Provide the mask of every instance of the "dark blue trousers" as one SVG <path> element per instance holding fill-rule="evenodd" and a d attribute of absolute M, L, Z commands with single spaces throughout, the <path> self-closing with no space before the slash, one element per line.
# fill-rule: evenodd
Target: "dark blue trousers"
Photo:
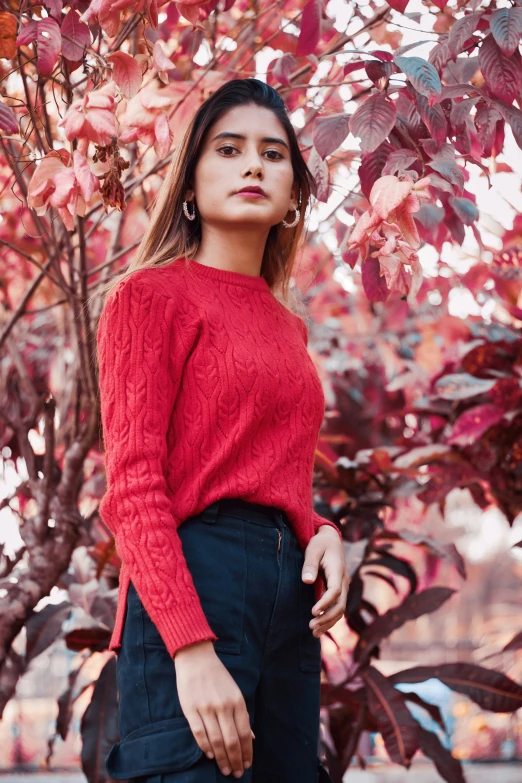
<path fill-rule="evenodd" d="M 314 783 L 331 780 L 319 759 L 321 644 L 309 627 L 312 607 L 316 602 L 314 586 L 301 580 L 304 555 L 285 515 L 279 509 L 227 498 L 214 502 L 202 512 L 183 521 L 178 530 L 186 560 L 207 619 L 219 639 L 213 643 L 218 656 L 234 678 L 244 697 L 254 733 L 252 766 L 237 780 L 247 783 Z M 214 759 L 209 759 L 198 745 L 181 708 L 177 692 L 175 665 L 131 582 L 128 595 L 121 646 L 117 660 L 118 705 L 120 741 L 113 745 L 106 759 L 107 772 L 115 779 L 127 779 L 135 783 L 220 783 L 237 779 L 231 774 L 223 775 Z"/>

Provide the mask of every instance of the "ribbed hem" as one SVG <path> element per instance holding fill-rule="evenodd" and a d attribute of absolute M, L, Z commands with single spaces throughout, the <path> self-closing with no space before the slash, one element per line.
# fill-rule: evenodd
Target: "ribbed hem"
<path fill-rule="evenodd" d="M 249 275 L 202 264 L 193 259 L 189 259 L 187 272 L 194 272 L 200 279 L 214 280 L 229 284 L 240 285 L 251 289 L 270 292 L 270 287 L 264 277 Z M 185 258 L 182 265 L 186 265 Z"/>

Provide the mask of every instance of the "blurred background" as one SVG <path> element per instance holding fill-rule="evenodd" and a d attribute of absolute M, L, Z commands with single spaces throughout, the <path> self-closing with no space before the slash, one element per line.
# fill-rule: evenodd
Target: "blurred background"
<path fill-rule="evenodd" d="M 262 4 L 252 0 L 154 3 L 78 1 L 19 4 L 12 0 L 2 6 L 0 48 L 1 308 L 0 459 L 0 773 L 8 780 L 105 781 L 104 758 L 117 738 L 115 656 L 107 648 L 114 621 L 120 563 L 112 536 L 96 511 L 105 487 L 94 352 L 100 285 L 128 264 L 141 238 L 150 206 L 183 128 L 203 99 L 229 77 L 257 77 L 280 90 L 319 188 L 292 283 L 306 306 L 310 352 L 323 384 L 327 408 L 314 462 L 315 509 L 341 526 L 351 582 L 346 615 L 322 640 L 324 662 L 321 755 L 333 781 L 511 782 L 522 779 L 522 339 L 522 136 L 520 43 L 522 8 L 512 2 L 471 0 L 291 0 Z M 364 229 L 364 219 L 378 215 L 371 232 Z M 333 689 L 344 682 L 342 700 Z"/>

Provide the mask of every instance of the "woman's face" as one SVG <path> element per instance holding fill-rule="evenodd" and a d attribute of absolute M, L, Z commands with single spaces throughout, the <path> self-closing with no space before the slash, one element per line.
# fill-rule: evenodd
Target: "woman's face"
<path fill-rule="evenodd" d="M 258 228 L 269 228 L 285 218 L 290 222 L 296 215 L 291 211 L 297 206 L 296 189 L 292 187 L 294 178 L 287 133 L 272 111 L 252 104 L 232 108 L 209 128 L 195 170 L 195 190 L 187 191 L 187 201 L 195 195 L 196 207 L 203 222 L 214 225 L 235 223 L 244 227 L 248 224 Z M 265 195 L 255 197 L 237 194 L 244 187 L 249 185 L 262 187 Z M 193 212 L 193 204 L 189 204 L 189 210 Z"/>

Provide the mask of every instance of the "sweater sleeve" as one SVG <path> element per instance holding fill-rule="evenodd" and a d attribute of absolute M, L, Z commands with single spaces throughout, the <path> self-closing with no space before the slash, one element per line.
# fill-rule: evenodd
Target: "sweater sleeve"
<path fill-rule="evenodd" d="M 204 639 L 217 640 L 206 619 L 184 556 L 165 476 L 167 463 L 167 432 L 184 362 L 189 349 L 177 333 L 174 315 L 175 302 L 172 297 L 157 291 L 148 283 L 132 274 L 111 293 L 99 321 L 97 339 L 101 412 L 105 450 L 107 488 L 100 504 L 100 514 L 114 536 L 117 551 L 147 612 L 157 628 L 171 656 L 182 647 Z"/>
<path fill-rule="evenodd" d="M 316 534 L 318 532 L 318 528 L 322 525 L 329 525 L 335 529 L 342 540 L 342 532 L 337 525 L 333 522 L 321 516 L 312 510 L 313 528 Z M 306 323 L 303 319 L 299 318 L 300 326 L 305 344 L 305 346 L 308 346 L 308 328 Z"/>

